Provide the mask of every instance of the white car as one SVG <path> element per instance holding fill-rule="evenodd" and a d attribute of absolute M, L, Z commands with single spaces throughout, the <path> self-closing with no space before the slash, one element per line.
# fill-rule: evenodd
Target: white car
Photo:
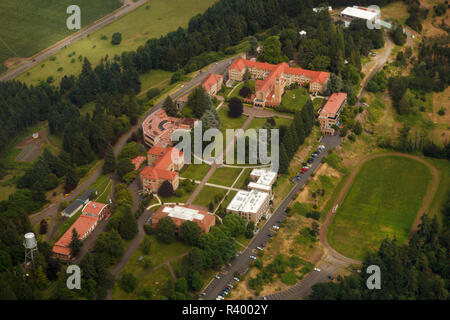
<path fill-rule="evenodd" d="M 216 279 L 220 279 L 220 276 L 218 275 L 215 276 Z"/>
<path fill-rule="evenodd" d="M 240 281 L 239 278 L 235 277 L 233 279 L 238 282 Z"/>
<path fill-rule="evenodd" d="M 262 250 L 263 250 L 263 248 L 259 246 L 255 249 Z"/>
<path fill-rule="evenodd" d="M 273 229 L 278 230 L 280 229 L 280 227 L 276 225 L 275 226 L 274 224 Z"/>
<path fill-rule="evenodd" d="M 256 256 L 252 256 L 254 255 L 250 256 L 250 259 L 254 259 L 253 260 L 257 259 Z"/>
<path fill-rule="evenodd" d="M 224 298 L 224 297 L 220 295 L 215 299 L 218 300 L 223 300 Z"/>
<path fill-rule="evenodd" d="M 316 268 L 314 268 L 314 271 L 320 272 L 321 270 L 322 269 Z"/>

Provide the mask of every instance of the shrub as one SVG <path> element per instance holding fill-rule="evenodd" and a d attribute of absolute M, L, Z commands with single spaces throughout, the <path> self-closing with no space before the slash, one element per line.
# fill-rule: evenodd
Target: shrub
<path fill-rule="evenodd" d="M 121 43 L 122 39 L 121 33 L 117 32 L 113 34 L 112 37 L 111 43 L 114 45 L 117 45 Z"/>

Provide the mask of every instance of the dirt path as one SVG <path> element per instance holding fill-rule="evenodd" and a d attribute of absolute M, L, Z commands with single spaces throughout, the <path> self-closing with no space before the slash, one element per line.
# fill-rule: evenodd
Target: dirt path
<path fill-rule="evenodd" d="M 410 234 L 416 231 L 421 220 L 422 215 L 424 214 L 430 205 L 439 184 L 439 173 L 437 169 L 425 160 L 419 157 L 413 155 L 396 152 L 392 152 L 388 153 L 384 153 L 371 155 L 362 160 L 352 172 L 340 192 L 337 198 L 334 202 L 332 208 L 329 212 L 322 226 L 320 234 L 320 240 L 325 247 L 334 257 L 351 264 L 354 263 L 360 263 L 360 261 L 346 257 L 334 250 L 327 242 L 326 232 L 333 216 L 333 208 L 342 203 L 355 178 L 364 164 L 368 161 L 379 157 L 392 156 L 404 157 L 418 161 L 426 166 L 432 174 L 432 180 L 429 185 L 421 207 L 418 212 Z"/>

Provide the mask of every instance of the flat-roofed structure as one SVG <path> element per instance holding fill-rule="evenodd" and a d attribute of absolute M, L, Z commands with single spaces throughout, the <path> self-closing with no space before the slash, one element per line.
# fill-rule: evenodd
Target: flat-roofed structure
<path fill-rule="evenodd" d="M 339 127 L 340 123 L 340 115 L 346 102 L 347 94 L 342 92 L 340 93 L 333 93 L 328 100 L 324 107 L 320 110 L 318 118 L 320 125 L 321 131 L 326 135 L 334 135 L 336 127 Z"/>
<path fill-rule="evenodd" d="M 201 228 L 203 232 L 208 233 L 211 227 L 215 225 L 215 215 L 203 209 L 192 205 L 161 205 L 158 209 L 154 214 L 151 219 L 151 224 L 153 228 L 157 228 L 159 222 L 162 218 L 166 217 L 170 217 L 177 227 L 178 228 L 186 221 L 192 221 L 196 223 Z"/>
<path fill-rule="evenodd" d="M 252 221 L 256 224 L 260 219 L 270 211 L 270 200 L 271 196 L 268 192 L 264 192 L 256 189 L 253 189 L 249 191 L 239 190 L 228 206 L 226 211 L 240 215 L 244 220 L 248 221 Z"/>
<path fill-rule="evenodd" d="M 377 22 L 380 18 L 380 14 L 377 10 L 373 9 L 366 8 L 358 6 L 355 6 L 351 7 L 346 7 L 340 14 L 344 21 L 346 27 L 348 27 L 351 21 L 355 19 L 359 19 L 369 21 L 373 23 Z"/>
<path fill-rule="evenodd" d="M 97 194 L 97 192 L 90 188 L 84 192 L 79 198 L 75 200 L 61 212 L 61 215 L 67 217 L 71 217 L 82 208 L 86 204 L 90 201 L 90 196 L 93 194 Z"/>

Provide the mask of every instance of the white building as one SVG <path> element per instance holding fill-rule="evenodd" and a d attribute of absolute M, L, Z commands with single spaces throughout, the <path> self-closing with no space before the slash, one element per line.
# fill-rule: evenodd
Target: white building
<path fill-rule="evenodd" d="M 235 196 L 227 207 L 227 211 L 240 215 L 244 220 L 249 221 L 253 221 L 256 225 L 260 219 L 264 216 L 270 212 L 270 199 L 271 197 L 269 193 L 253 189 L 249 191 L 240 190 Z"/>
<path fill-rule="evenodd" d="M 348 7 L 344 9 L 341 13 L 341 17 L 344 18 L 344 22 L 346 27 L 348 27 L 348 26 L 352 20 L 356 19 L 360 19 L 368 21 L 370 21 L 375 24 L 380 18 L 380 12 L 374 9 L 372 9 L 356 6 L 352 6 L 354 7 Z"/>
<path fill-rule="evenodd" d="M 331 13 L 332 11 L 332 7 L 330 6 L 329 5 L 327 9 L 327 7 L 320 7 L 311 9 L 313 10 L 313 12 L 317 13 L 321 11 L 327 10 L 329 10 L 327 11 Z"/>
<path fill-rule="evenodd" d="M 277 177 L 277 173 L 269 170 L 267 169 L 253 169 L 250 174 L 250 177 L 256 182 L 252 182 L 248 184 L 249 189 L 255 189 L 266 192 L 271 192 L 272 184 L 276 181 Z"/>

